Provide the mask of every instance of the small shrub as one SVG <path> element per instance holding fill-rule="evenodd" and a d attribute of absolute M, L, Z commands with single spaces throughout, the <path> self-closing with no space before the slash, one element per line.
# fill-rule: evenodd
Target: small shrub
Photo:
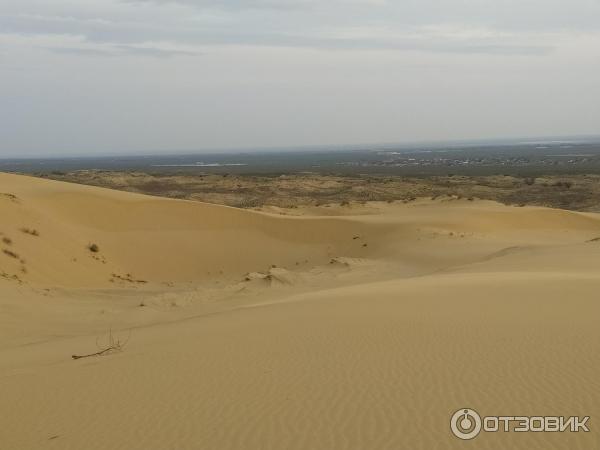
<path fill-rule="evenodd" d="M 88 246 L 88 250 L 93 253 L 97 253 L 99 252 L 99 248 L 97 244 L 91 244 Z"/>
<path fill-rule="evenodd" d="M 12 240 L 11 239 L 7 237 L 3 237 L 2 240 L 3 243 L 7 245 L 11 245 L 12 244 Z"/>

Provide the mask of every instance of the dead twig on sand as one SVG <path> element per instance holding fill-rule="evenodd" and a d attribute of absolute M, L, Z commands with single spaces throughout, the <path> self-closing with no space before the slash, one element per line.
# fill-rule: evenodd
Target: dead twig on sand
<path fill-rule="evenodd" d="M 120 339 L 115 339 L 112 333 L 112 330 L 109 330 L 108 341 L 106 346 L 100 346 L 98 339 L 96 340 L 96 344 L 98 351 L 90 354 L 82 355 L 72 355 L 72 359 L 76 360 L 89 357 L 102 356 L 122 351 L 129 341 L 131 337 L 131 329 L 127 338 L 127 339 L 122 342 Z"/>

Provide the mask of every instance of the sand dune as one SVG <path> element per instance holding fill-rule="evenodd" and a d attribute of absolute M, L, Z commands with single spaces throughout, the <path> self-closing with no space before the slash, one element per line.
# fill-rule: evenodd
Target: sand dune
<path fill-rule="evenodd" d="M 421 449 L 444 448 L 585 449 L 600 448 L 595 418 L 600 416 L 600 333 L 598 325 L 600 278 L 600 216 L 541 208 L 506 207 L 492 202 L 422 200 L 409 204 L 374 204 L 371 213 L 339 216 L 280 216 L 192 202 L 164 199 L 0 173 L 0 426 L 0 449 Z M 464 406 L 486 415 L 591 415 L 590 433 L 485 433 L 466 443 L 450 435 L 450 414 Z M 129 339 L 123 352 L 73 361 L 70 355 L 91 353 L 111 329 L 117 339 Z"/>

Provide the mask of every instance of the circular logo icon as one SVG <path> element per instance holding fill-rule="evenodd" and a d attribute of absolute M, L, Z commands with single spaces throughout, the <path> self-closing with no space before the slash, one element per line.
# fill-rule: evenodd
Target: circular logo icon
<path fill-rule="evenodd" d="M 476 437 L 480 433 L 482 425 L 481 417 L 474 409 L 464 408 L 455 412 L 452 417 L 450 423 L 452 433 L 461 440 L 470 440 Z"/>

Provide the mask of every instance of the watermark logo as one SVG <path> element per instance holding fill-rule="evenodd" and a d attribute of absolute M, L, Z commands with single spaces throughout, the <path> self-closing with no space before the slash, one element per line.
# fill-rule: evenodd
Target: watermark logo
<path fill-rule="evenodd" d="M 453 434 L 458 438 L 464 440 L 472 440 L 482 432 L 589 432 L 588 422 L 590 418 L 589 416 L 582 417 L 572 416 L 568 417 L 564 416 L 486 416 L 482 418 L 475 410 L 468 408 L 462 408 L 453 414 L 450 421 L 450 427 Z"/>
<path fill-rule="evenodd" d="M 451 418 L 451 429 L 454 435 L 459 438 L 465 440 L 469 440 L 475 438 L 480 433 L 482 426 L 482 422 L 481 418 L 477 412 L 468 408 L 467 408 L 456 411 Z"/>

